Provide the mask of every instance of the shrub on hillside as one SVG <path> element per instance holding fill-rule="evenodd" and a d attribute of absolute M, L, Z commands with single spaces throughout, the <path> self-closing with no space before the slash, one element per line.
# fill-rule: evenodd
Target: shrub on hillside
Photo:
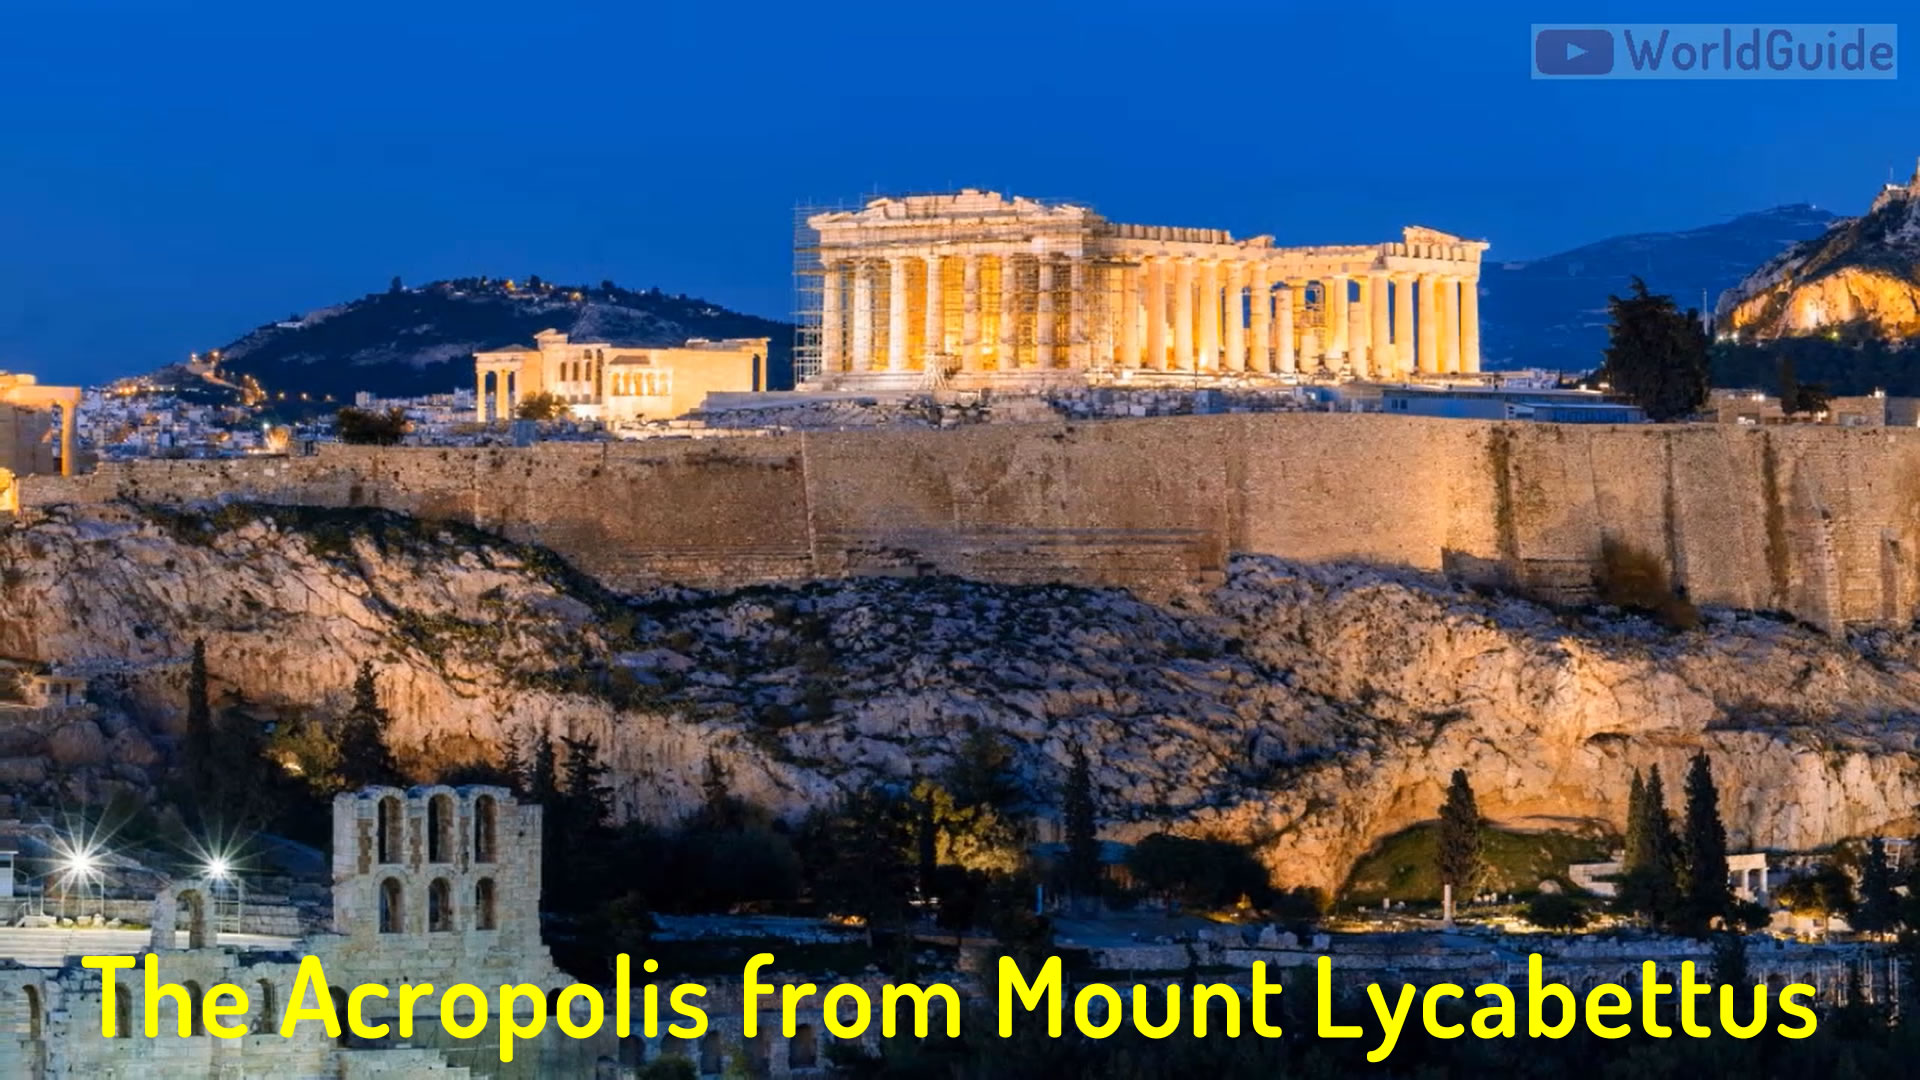
<path fill-rule="evenodd" d="M 1653 615 L 1671 629 L 1686 630 L 1698 625 L 1698 612 L 1689 600 L 1677 591 L 1662 560 L 1651 552 L 1615 538 L 1608 538 L 1603 541 L 1595 576 L 1596 594 L 1602 603 Z"/>

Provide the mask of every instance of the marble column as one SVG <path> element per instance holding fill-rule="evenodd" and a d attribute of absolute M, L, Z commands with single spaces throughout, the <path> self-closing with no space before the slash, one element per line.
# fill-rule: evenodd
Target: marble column
<path fill-rule="evenodd" d="M 1055 297 L 1054 292 L 1055 260 L 1046 254 L 1036 258 L 1037 268 L 1035 334 L 1035 363 L 1038 368 L 1049 369 L 1055 365 Z"/>
<path fill-rule="evenodd" d="M 961 350 L 963 371 L 977 371 L 981 369 L 981 257 L 976 254 L 963 255 L 962 335 Z"/>
<path fill-rule="evenodd" d="M 1449 373 L 1461 373 L 1461 306 L 1460 297 L 1462 280 L 1459 276 L 1449 275 L 1442 279 L 1444 283 L 1442 297 L 1444 305 L 1443 316 L 1444 334 L 1441 344 L 1444 370 Z"/>
<path fill-rule="evenodd" d="M 1167 323 L 1168 295 L 1167 268 L 1165 258 L 1150 255 L 1146 259 L 1147 295 L 1145 308 L 1146 330 L 1146 354 L 1144 366 L 1150 370 L 1162 370 L 1168 366 L 1167 349 Z"/>
<path fill-rule="evenodd" d="M 1193 260 L 1188 258 L 1175 259 L 1174 292 L 1174 370 L 1189 371 L 1194 370 L 1194 296 L 1195 288 Z"/>
<path fill-rule="evenodd" d="M 1384 272 L 1368 274 L 1370 334 L 1370 365 L 1373 377 L 1383 379 L 1391 378 L 1394 372 L 1393 350 L 1390 339 L 1389 304 L 1389 278 Z"/>
<path fill-rule="evenodd" d="M 1268 270 L 1265 263 L 1256 263 L 1252 265 L 1249 295 L 1251 330 L 1251 353 L 1249 366 L 1253 371 L 1266 373 L 1272 371 L 1271 340 L 1271 311 L 1272 301 Z"/>
<path fill-rule="evenodd" d="M 1481 371 L 1481 359 L 1479 333 L 1478 292 L 1478 276 L 1474 275 L 1463 279 L 1460 286 L 1461 322 L 1460 338 L 1461 370 L 1466 373 L 1477 373 Z"/>
<path fill-rule="evenodd" d="M 1295 373 L 1297 369 L 1294 338 L 1293 289 L 1289 283 L 1281 282 L 1274 292 L 1275 316 L 1274 338 L 1275 370 L 1281 373 Z"/>
<path fill-rule="evenodd" d="M 476 370 L 476 401 L 475 422 L 484 424 L 488 421 L 487 408 L 487 385 L 489 374 L 486 370 Z"/>
<path fill-rule="evenodd" d="M 1371 277 L 1361 277 L 1356 280 L 1357 300 L 1348 314 L 1349 368 L 1356 378 L 1366 378 L 1370 376 L 1369 360 L 1371 353 L 1371 341 L 1370 337 Z"/>
<path fill-rule="evenodd" d="M 1094 351 L 1088 335 L 1088 311 L 1089 277 L 1087 260 L 1080 256 L 1068 256 L 1069 295 L 1068 328 L 1068 367 L 1081 370 L 1089 366 L 1090 355 Z M 1102 361 L 1106 359 L 1107 351 L 1102 349 Z"/>
<path fill-rule="evenodd" d="M 837 262 L 828 262 L 823 266 L 823 301 L 821 327 L 821 371 L 825 374 L 837 374 L 845 370 L 845 348 L 843 324 L 843 265 Z"/>
<path fill-rule="evenodd" d="M 1200 262 L 1198 278 L 1198 299 L 1196 313 L 1199 325 L 1199 337 L 1196 370 L 1216 371 L 1221 368 L 1220 335 L 1222 316 L 1220 265 L 1216 260 L 1209 259 Z"/>
<path fill-rule="evenodd" d="M 1120 268 L 1120 284 L 1118 309 L 1119 323 L 1119 352 L 1117 366 L 1124 369 L 1136 369 L 1142 365 L 1141 320 L 1141 306 L 1139 302 L 1140 274 L 1136 265 L 1125 265 Z"/>
<path fill-rule="evenodd" d="M 1417 283 L 1419 311 L 1418 325 L 1416 329 L 1418 371 L 1423 374 L 1435 374 L 1439 372 L 1439 342 L 1437 277 L 1429 273 L 1421 273 Z"/>
<path fill-rule="evenodd" d="M 908 259 L 902 256 L 894 256 L 889 261 L 888 371 L 905 372 L 908 365 Z"/>
<path fill-rule="evenodd" d="M 925 266 L 923 348 L 923 371 L 931 373 L 941 370 L 943 363 L 941 357 L 946 353 L 942 260 L 937 254 L 924 257 Z"/>
<path fill-rule="evenodd" d="M 853 320 L 852 371 L 867 372 L 872 370 L 874 339 L 872 265 L 864 260 L 855 262 L 853 268 Z"/>
<path fill-rule="evenodd" d="M 1331 359 L 1345 356 L 1349 350 L 1348 329 L 1349 285 L 1351 278 L 1347 275 L 1337 273 L 1324 281 L 1323 328 L 1327 334 L 1325 345 L 1327 358 Z M 1328 364 L 1330 371 L 1334 365 Z"/>
<path fill-rule="evenodd" d="M 1246 317 L 1245 282 L 1245 264 L 1229 261 L 1225 266 L 1225 352 L 1223 370 L 1241 372 L 1247 369 L 1247 356 L 1245 326 Z"/>
<path fill-rule="evenodd" d="M 1014 254 L 1001 255 L 1000 312 L 997 338 L 996 367 L 1001 372 L 1016 370 L 1019 364 L 1018 265 Z"/>
<path fill-rule="evenodd" d="M 1392 303 L 1394 370 L 1396 377 L 1404 378 L 1414 371 L 1414 346 L 1413 313 L 1415 302 L 1412 277 L 1404 273 L 1391 274 L 1393 289 Z"/>

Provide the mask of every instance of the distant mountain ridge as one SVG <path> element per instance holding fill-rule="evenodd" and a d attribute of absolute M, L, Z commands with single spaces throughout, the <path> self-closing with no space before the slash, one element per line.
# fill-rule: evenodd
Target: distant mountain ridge
<path fill-rule="evenodd" d="M 603 340 L 625 345 L 674 346 L 689 338 L 769 337 L 768 382 L 773 389 L 792 386 L 792 324 L 736 312 L 697 298 L 621 288 L 608 282 L 592 287 L 474 277 L 392 289 L 264 325 L 218 350 L 221 376 L 236 383 L 250 377 L 270 394 L 350 401 L 360 390 L 383 396 L 411 396 L 447 392 L 474 384 L 470 358 L 475 351 L 531 345 L 533 334 L 548 327 L 564 331 L 577 340 Z"/>
<path fill-rule="evenodd" d="M 1786 249 L 1825 232 L 1837 216 L 1807 204 L 1793 204 L 1739 216 L 1722 223 L 1675 232 L 1633 234 L 1611 238 L 1538 259 L 1505 263 L 1489 260 L 1481 271 L 1483 364 L 1489 368 L 1544 368 L 1583 372 L 1597 366 L 1607 342 L 1607 297 L 1626 293 L 1631 276 L 1641 276 L 1653 292 L 1671 294 L 1683 308 L 1711 305 L 1716 297 Z"/>

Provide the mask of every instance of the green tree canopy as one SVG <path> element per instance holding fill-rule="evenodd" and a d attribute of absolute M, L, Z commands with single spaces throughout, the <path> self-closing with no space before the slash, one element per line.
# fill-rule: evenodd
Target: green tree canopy
<path fill-rule="evenodd" d="M 1456 900 L 1462 901 L 1470 894 L 1481 868 L 1481 838 L 1482 824 L 1473 790 L 1464 769 L 1457 769 L 1452 773 L 1446 797 L 1440 812 L 1437 858 L 1440 880 L 1443 885 L 1452 885 Z"/>
<path fill-rule="evenodd" d="M 1612 319 L 1604 362 L 1596 374 L 1616 392 L 1642 408 L 1652 420 L 1668 420 L 1683 417 L 1699 409 L 1706 401 L 1709 384 L 1709 341 L 1697 311 L 1680 311 L 1671 296 L 1650 294 L 1643 280 L 1634 276 L 1629 297 L 1609 296 L 1608 308 Z"/>

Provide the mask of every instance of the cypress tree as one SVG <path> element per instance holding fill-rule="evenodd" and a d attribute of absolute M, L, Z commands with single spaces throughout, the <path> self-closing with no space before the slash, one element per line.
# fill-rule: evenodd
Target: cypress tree
<path fill-rule="evenodd" d="M 1891 869 L 1888 863 L 1883 840 L 1876 836 L 1870 839 L 1862 872 L 1860 888 L 1860 904 L 1851 922 L 1855 929 L 1871 933 L 1880 933 L 1892 930 L 1899 919 L 1898 898 L 1893 886 Z"/>
<path fill-rule="evenodd" d="M 1453 885 L 1457 901 L 1463 900 L 1468 895 L 1479 868 L 1481 845 L 1481 821 L 1475 797 L 1464 769 L 1456 769 L 1452 774 L 1445 802 L 1441 808 L 1438 841 L 1438 869 L 1442 885 Z"/>
<path fill-rule="evenodd" d="M 1646 785 L 1638 768 L 1633 771 L 1628 797 L 1621 871 L 1623 875 L 1642 869 L 1647 863 L 1649 855 L 1647 824 Z"/>
<path fill-rule="evenodd" d="M 1100 869 L 1095 807 L 1088 758 L 1083 747 L 1075 745 L 1066 786 L 1064 802 L 1067 846 L 1067 864 L 1070 888 L 1078 896 L 1092 896 L 1098 892 Z"/>
<path fill-rule="evenodd" d="M 567 754 L 561 793 L 566 809 L 567 824 L 577 839 L 605 827 L 612 814 L 612 789 L 604 782 L 609 769 L 599 757 L 596 740 L 590 737 L 577 738 L 565 737 L 563 741 Z"/>
<path fill-rule="evenodd" d="M 186 750 L 188 774 L 197 791 L 206 792 L 214 781 L 213 770 L 214 737 L 204 639 L 196 639 L 193 644 L 187 691 L 186 722 Z"/>
<path fill-rule="evenodd" d="M 1649 769 L 1641 791 L 1635 821 L 1629 823 L 1629 835 L 1633 837 L 1636 848 L 1633 863 L 1624 866 L 1618 897 L 1618 908 L 1643 916 L 1657 924 L 1663 924 L 1674 918 L 1678 892 L 1679 842 L 1674 834 L 1664 795 L 1664 784 L 1656 764 Z"/>
<path fill-rule="evenodd" d="M 362 662 L 353 687 L 353 704 L 340 726 L 340 777 L 349 788 L 394 783 L 399 780 L 399 770 L 387 743 L 387 732 L 391 724 L 391 716 L 379 705 L 375 674 L 370 662 Z"/>
<path fill-rule="evenodd" d="M 1725 916 L 1733 900 L 1727 880 L 1727 841 L 1725 829 L 1719 814 L 1710 763 L 1703 751 L 1691 760 L 1686 783 L 1686 802 L 1683 853 L 1685 875 L 1681 883 L 1684 891 L 1683 916 L 1684 928 L 1694 934 L 1704 933 L 1713 918 Z"/>

